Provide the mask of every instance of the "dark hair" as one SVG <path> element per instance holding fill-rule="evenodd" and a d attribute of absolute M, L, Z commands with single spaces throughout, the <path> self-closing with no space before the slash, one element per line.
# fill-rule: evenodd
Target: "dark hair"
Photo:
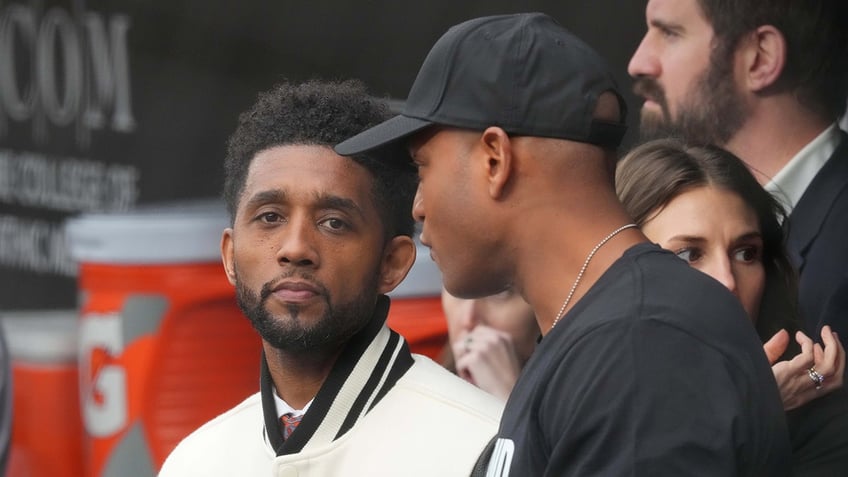
<path fill-rule="evenodd" d="M 619 163 L 616 173 L 616 187 L 618 195 L 627 211 L 638 225 L 642 225 L 657 215 L 676 197 L 695 188 L 710 186 L 735 193 L 756 213 L 763 242 L 763 261 L 766 274 L 766 283 L 756 327 L 761 338 L 765 341 L 781 329 L 787 329 L 791 337 L 800 327 L 797 312 L 797 279 L 784 245 L 784 234 L 781 224 L 786 213 L 776 199 L 759 184 L 743 162 L 730 152 L 715 146 L 690 146 L 677 139 L 661 139 L 646 143 L 633 149 Z"/>
<path fill-rule="evenodd" d="M 773 25 L 783 34 L 787 47 L 785 65 L 776 86 L 794 92 L 802 103 L 816 113 L 835 122 L 844 112 L 848 94 L 848 2 L 844 0 L 697 0 L 705 17 L 712 26 L 716 40 L 713 52 L 713 61 L 730 62 L 741 37 L 762 25 Z"/>
<path fill-rule="evenodd" d="M 283 82 L 269 91 L 259 94 L 257 102 L 247 111 L 240 115 L 237 128 L 229 139 L 225 167 L 225 178 L 223 194 L 232 221 L 235 217 L 239 201 L 244 189 L 249 166 L 259 152 L 282 145 L 316 145 L 330 147 L 387 119 L 390 114 L 386 103 L 368 95 L 363 83 L 353 80 L 334 82 L 312 80 L 299 84 Z M 382 219 L 387 238 L 399 235 L 413 236 L 414 220 L 411 214 L 412 203 L 417 185 L 417 176 L 406 151 L 399 147 L 365 155 L 352 155 L 351 159 L 366 168 L 373 177 L 373 196 Z M 401 154 L 406 157 L 391 157 Z"/>

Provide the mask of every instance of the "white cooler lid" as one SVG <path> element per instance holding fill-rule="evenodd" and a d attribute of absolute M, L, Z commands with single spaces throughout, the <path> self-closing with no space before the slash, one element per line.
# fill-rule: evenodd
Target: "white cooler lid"
<path fill-rule="evenodd" d="M 0 313 L 0 325 L 3 326 L 6 344 L 10 355 L 13 359 L 34 363 L 41 363 L 46 364 L 75 362 L 77 358 L 78 330 L 78 312 L 74 310 L 45 310 L 43 311 L 24 311 L 4 312 Z"/>
<path fill-rule="evenodd" d="M 229 217 L 222 202 L 217 200 L 201 200 L 188 202 L 141 206 L 129 212 L 117 213 L 96 213 L 84 214 L 67 220 L 65 227 L 66 237 L 71 257 L 78 262 L 117 264 L 158 264 L 220 261 L 220 243 L 223 230 L 229 226 Z"/>

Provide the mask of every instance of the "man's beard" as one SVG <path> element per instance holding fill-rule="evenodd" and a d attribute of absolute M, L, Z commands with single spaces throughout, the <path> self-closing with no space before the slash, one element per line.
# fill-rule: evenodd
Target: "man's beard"
<path fill-rule="evenodd" d="M 346 303 L 334 303 L 328 290 L 311 276 L 298 273 L 298 277 L 309 281 L 319 287 L 320 295 L 325 301 L 325 313 L 313 323 L 307 324 L 300 319 L 301 307 L 294 304 L 287 306 L 287 315 L 275 316 L 270 313 L 267 307 L 267 302 L 272 292 L 271 282 L 264 284 L 258 296 L 245 286 L 236 273 L 236 294 L 239 307 L 251 322 L 263 340 L 275 348 L 289 352 L 333 352 L 339 348 L 364 327 L 371 319 L 376 304 L 378 278 L 376 274 L 361 289 L 354 300 Z"/>
<path fill-rule="evenodd" d="M 679 103 L 676 118 L 672 118 L 665 93 L 661 85 L 651 78 L 646 77 L 638 78 L 633 88 L 636 94 L 650 98 L 661 107 L 661 114 L 643 108 L 640 121 L 640 136 L 643 141 L 668 137 L 681 138 L 691 144 L 698 145 L 713 144 L 721 146 L 725 145 L 741 127 L 747 118 L 749 113 L 740 94 L 736 91 L 732 75 L 732 58 L 718 61 L 725 56 L 716 52 L 712 54 L 707 70 L 699 76 L 685 98 Z"/>

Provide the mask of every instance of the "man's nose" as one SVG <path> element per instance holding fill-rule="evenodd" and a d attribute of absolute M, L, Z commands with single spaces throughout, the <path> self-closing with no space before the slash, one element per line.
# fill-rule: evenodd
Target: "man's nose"
<path fill-rule="evenodd" d="M 315 245 L 314 228 L 308 220 L 303 218 L 291 217 L 286 224 L 282 226 L 278 240 L 279 247 L 277 251 L 277 259 L 279 263 L 283 263 L 304 266 L 314 265 L 318 263 L 318 253 Z"/>
<path fill-rule="evenodd" d="M 660 65 L 655 53 L 654 48 L 647 33 L 643 38 L 630 60 L 627 70 L 630 76 L 634 78 L 645 77 L 650 77 L 655 78 L 659 76 L 661 72 Z"/>

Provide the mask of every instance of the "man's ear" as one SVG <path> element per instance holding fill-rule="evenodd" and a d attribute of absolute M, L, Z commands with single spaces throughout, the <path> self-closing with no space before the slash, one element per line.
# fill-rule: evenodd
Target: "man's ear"
<path fill-rule="evenodd" d="M 236 275 L 234 266 L 233 235 L 232 237 L 233 232 L 232 228 L 226 228 L 223 233 L 221 243 L 221 253 L 222 261 L 228 280 L 234 286 L 236 282 Z"/>
<path fill-rule="evenodd" d="M 378 292 L 382 294 L 388 293 L 398 286 L 406 276 L 413 265 L 416 257 L 416 247 L 414 241 L 409 236 L 396 236 L 388 243 L 383 252 L 378 285 Z"/>
<path fill-rule="evenodd" d="M 741 52 L 745 85 L 751 92 L 759 92 L 775 84 L 781 76 L 786 61 L 787 47 L 784 36 L 776 27 L 769 25 L 762 25 L 741 40 L 737 51 Z"/>
<path fill-rule="evenodd" d="M 498 127 L 489 127 L 482 134 L 480 138 L 480 145 L 484 154 L 486 155 L 486 175 L 489 185 L 488 189 L 489 193 L 492 198 L 499 198 L 503 193 L 513 172 L 514 167 L 512 145 L 508 134 L 502 129 Z"/>

